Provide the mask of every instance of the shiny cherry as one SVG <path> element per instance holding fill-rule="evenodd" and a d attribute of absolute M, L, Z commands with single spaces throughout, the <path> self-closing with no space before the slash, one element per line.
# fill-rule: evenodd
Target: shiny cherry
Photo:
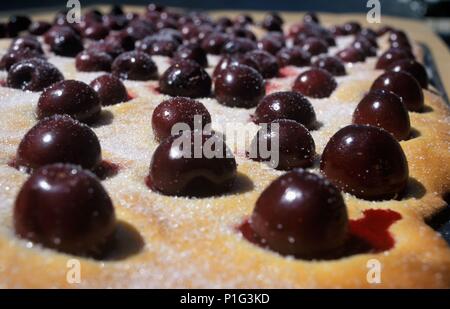
<path fill-rule="evenodd" d="M 396 48 L 391 48 L 385 52 L 379 57 L 377 62 L 376 65 L 376 69 L 386 69 L 392 65 L 396 62 L 400 60 L 413 58 L 409 53 L 404 50 Z"/>
<path fill-rule="evenodd" d="M 327 53 L 328 49 L 328 44 L 323 40 L 319 38 L 315 37 L 309 37 L 311 38 L 307 38 L 302 42 L 301 46 L 302 48 L 313 56 L 325 53 Z"/>
<path fill-rule="evenodd" d="M 171 57 L 173 56 L 180 44 L 180 43 L 171 37 L 162 35 L 155 35 L 153 36 L 149 36 L 144 38 L 143 40 L 136 43 L 136 49 L 144 52 L 150 55 L 159 55 Z"/>
<path fill-rule="evenodd" d="M 69 57 L 75 57 L 79 52 L 83 50 L 83 46 L 81 38 L 76 33 L 72 32 L 61 32 L 56 34 L 54 38 L 49 42 L 51 51 L 57 55 Z"/>
<path fill-rule="evenodd" d="M 325 98 L 330 96 L 332 92 L 337 88 L 337 84 L 333 76 L 329 72 L 322 69 L 311 69 L 300 74 L 296 79 L 293 86 L 293 90 L 299 92 L 304 95 L 308 97 L 317 98 Z"/>
<path fill-rule="evenodd" d="M 408 165 L 406 157 L 399 143 L 389 132 L 377 127 L 365 125 L 349 125 L 336 132 L 327 144 L 322 155 L 320 167 L 323 174 L 335 185 L 342 190 L 352 194 L 359 198 L 370 200 L 381 200 L 394 198 L 404 191 L 408 182 Z"/>
<path fill-rule="evenodd" d="M 336 55 L 341 61 L 349 63 L 364 62 L 366 57 L 363 51 L 354 47 L 348 47 L 338 52 Z"/>
<path fill-rule="evenodd" d="M 254 68 L 265 78 L 272 78 L 278 76 L 279 66 L 276 57 L 265 51 L 261 50 L 254 50 L 250 51 L 243 55 L 242 60 L 243 63 Z"/>
<path fill-rule="evenodd" d="M 168 137 L 161 142 L 154 152 L 150 165 L 149 174 L 147 178 L 147 184 L 149 188 L 165 195 L 188 196 L 212 196 L 216 194 L 226 192 L 230 189 L 234 182 L 236 177 L 236 163 L 234 158 L 224 141 L 216 135 L 206 135 L 199 131 L 191 132 L 187 131 L 180 135 Z M 211 152 L 210 147 L 214 150 L 214 156 L 206 156 L 204 151 Z M 194 152 L 200 152 L 197 157 Z"/>
<path fill-rule="evenodd" d="M 250 108 L 256 106 L 259 101 L 265 94 L 264 80 L 260 73 L 254 69 L 246 65 L 230 65 L 225 69 L 220 71 L 215 78 L 214 84 L 215 96 L 219 103 L 233 107 Z"/>
<path fill-rule="evenodd" d="M 94 89 L 98 96 L 102 106 L 107 106 L 116 104 L 128 101 L 129 97 L 126 89 L 124 85 L 120 79 L 111 74 L 105 74 L 98 77 L 91 81 L 89 85 Z"/>
<path fill-rule="evenodd" d="M 200 45 L 193 43 L 187 43 L 189 44 L 184 44 L 179 46 L 172 59 L 173 62 L 177 62 L 181 60 L 191 60 L 196 62 L 203 67 L 205 67 L 208 65 L 207 56 L 206 52 L 200 46 Z"/>
<path fill-rule="evenodd" d="M 422 88 L 427 89 L 428 87 L 428 76 L 425 67 L 420 63 L 412 59 L 402 59 L 404 60 L 399 60 L 395 62 L 390 66 L 387 69 L 391 71 L 400 72 L 405 72 L 410 74 L 418 81 Z"/>
<path fill-rule="evenodd" d="M 405 140 L 409 138 L 410 132 L 410 120 L 407 109 L 399 96 L 391 92 L 383 90 L 377 90 L 367 93 L 359 103 L 354 112 L 353 117 L 353 124 L 363 124 L 381 127 L 390 133 L 398 140 Z"/>
<path fill-rule="evenodd" d="M 87 169 L 92 169 L 100 163 L 101 159 L 101 149 L 99 141 L 95 133 L 86 125 L 81 123 L 66 115 L 55 115 L 41 120 L 26 133 L 18 147 L 16 159 L 16 165 L 28 168 L 35 169 L 47 164 L 56 163 L 69 163 L 79 165 Z"/>
<path fill-rule="evenodd" d="M 324 56 L 316 58 L 312 64 L 313 67 L 326 70 L 327 71 L 334 76 L 342 76 L 346 75 L 346 71 L 344 63 L 338 58 L 337 57 L 327 56 Z"/>
<path fill-rule="evenodd" d="M 18 62 L 11 66 L 8 72 L 6 83 L 8 87 L 24 90 L 33 91 L 41 91 L 45 88 L 55 83 L 64 79 L 62 73 L 52 64 L 42 59 L 36 58 L 30 58 Z"/>
<path fill-rule="evenodd" d="M 9 50 L 1 57 L 0 62 L 0 70 L 4 70 L 8 71 L 11 66 L 18 62 L 28 59 L 34 58 L 38 58 L 44 60 L 46 60 L 45 56 L 36 50 L 26 48 L 24 49 L 19 49 Z"/>
<path fill-rule="evenodd" d="M 115 215 L 112 201 L 98 179 L 91 173 L 75 165 L 63 164 L 53 164 L 44 166 L 34 171 L 33 173 L 23 185 L 16 198 L 13 214 L 13 221 L 16 234 L 20 237 L 53 249 L 67 253 L 83 255 L 88 254 L 98 254 L 104 244 L 111 236 L 115 228 Z"/>
<path fill-rule="evenodd" d="M 77 55 L 75 59 L 75 66 L 78 71 L 89 72 L 105 71 L 107 72 L 111 71 L 111 67 L 113 59 L 110 55 L 104 52 L 94 52 L 91 50 L 84 50 Z"/>
<path fill-rule="evenodd" d="M 316 116 L 313 107 L 307 98 L 298 92 L 288 91 L 283 92 L 275 92 L 264 97 L 258 104 L 253 119 L 256 124 L 265 123 L 269 123 L 277 119 L 289 119 L 300 123 L 309 129 L 315 128 L 316 122 Z"/>
<path fill-rule="evenodd" d="M 175 135 L 179 133 L 172 134 L 172 129 L 175 124 L 186 124 L 190 130 L 194 130 L 196 126 L 202 129 L 206 125 L 211 123 L 211 115 L 202 103 L 192 99 L 183 97 L 174 97 L 176 98 L 171 98 L 162 102 L 154 109 L 152 117 L 152 126 L 155 137 L 157 141 L 161 141 L 171 135 Z"/>
<path fill-rule="evenodd" d="M 53 84 L 43 91 L 39 98 L 37 106 L 37 116 L 39 120 L 53 115 L 62 114 L 66 114 L 82 122 L 91 122 L 97 119 L 101 110 L 101 105 L 97 93 L 88 85 L 80 81 L 72 80 L 65 80 Z"/>
<path fill-rule="evenodd" d="M 196 98 L 209 96 L 211 91 L 211 79 L 206 71 L 197 63 L 189 60 L 183 60 L 177 62 L 169 67 L 161 76 L 159 80 L 159 89 L 161 93 L 167 94 L 173 96 L 180 96 Z"/>
<path fill-rule="evenodd" d="M 424 99 L 423 92 L 419 84 L 416 79 L 409 74 L 404 72 L 387 71 L 376 79 L 371 86 L 371 90 L 377 90 L 377 89 L 390 91 L 400 96 L 403 102 L 409 111 L 420 112 L 424 109 Z"/>
<path fill-rule="evenodd" d="M 278 119 L 261 128 L 258 132 L 251 143 L 251 149 L 249 155 L 250 158 L 258 161 L 269 161 L 269 165 L 275 169 L 284 170 L 290 170 L 294 168 L 311 166 L 314 160 L 315 152 L 315 143 L 309 131 L 301 124 L 293 120 L 287 119 Z"/>
<path fill-rule="evenodd" d="M 287 47 L 280 49 L 277 53 L 277 59 L 280 67 L 291 65 L 293 66 L 302 67 L 310 65 L 311 55 L 307 52 L 302 49 L 302 48 L 294 46 L 295 47 Z"/>
<path fill-rule="evenodd" d="M 297 169 L 281 176 L 275 180 L 262 192 L 257 201 L 250 219 L 250 227 L 260 240 L 261 244 L 272 250 L 284 255 L 292 255 L 298 258 L 307 259 L 322 259 L 332 255 L 343 246 L 347 238 L 348 226 L 348 218 L 346 206 L 339 190 L 323 177 L 301 169 Z"/>
<path fill-rule="evenodd" d="M 132 51 L 123 53 L 116 58 L 113 62 L 111 68 L 112 74 L 122 79 L 144 81 L 156 79 L 158 75 L 157 67 L 156 65 L 150 56 L 143 52 L 137 51 Z"/>
<path fill-rule="evenodd" d="M 35 21 L 29 26 L 28 30 L 30 34 L 37 35 L 42 35 L 51 28 L 51 24 L 47 22 L 43 21 Z"/>

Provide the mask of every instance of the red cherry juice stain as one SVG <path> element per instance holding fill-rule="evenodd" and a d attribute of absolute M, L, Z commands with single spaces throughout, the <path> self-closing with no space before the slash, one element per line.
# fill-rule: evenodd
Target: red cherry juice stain
<path fill-rule="evenodd" d="M 159 86 L 154 84 L 150 84 L 149 86 L 148 84 L 148 88 L 152 93 L 159 94 L 160 94 L 159 87 Z"/>
<path fill-rule="evenodd" d="M 290 77 L 297 76 L 299 73 L 298 69 L 294 67 L 290 66 L 288 66 L 281 68 L 279 71 L 279 76 L 282 77 Z"/>
<path fill-rule="evenodd" d="M 129 101 L 137 97 L 137 95 L 133 92 L 129 90 L 127 90 L 127 100 L 125 101 Z"/>
<path fill-rule="evenodd" d="M 261 245 L 260 241 L 258 237 L 253 230 L 250 225 L 250 223 L 248 219 L 246 219 L 242 224 L 237 227 L 237 230 L 240 231 L 244 238 L 248 240 L 250 242 L 256 245 Z"/>
<path fill-rule="evenodd" d="M 111 177 L 116 175 L 119 171 L 120 167 L 119 165 L 111 162 L 110 161 L 102 160 L 100 164 L 96 167 L 93 170 L 93 172 L 99 179 L 104 180 Z"/>
<path fill-rule="evenodd" d="M 265 89 L 266 95 L 271 93 L 275 92 L 280 89 L 280 87 L 279 85 L 275 83 L 270 81 L 266 81 Z"/>
<path fill-rule="evenodd" d="M 323 258 L 327 260 L 336 259 L 353 255 L 371 252 L 374 253 L 385 251 L 394 247 L 395 241 L 389 231 L 389 227 L 394 223 L 402 218 L 400 214 L 392 210 L 380 209 L 370 209 L 363 211 L 363 217 L 349 221 L 349 236 L 347 241 L 344 246 L 335 252 Z M 246 240 L 253 244 L 268 249 L 265 245 L 253 230 L 250 224 L 249 219 L 245 219 L 242 224 L 236 227 L 236 228 Z"/>
<path fill-rule="evenodd" d="M 380 252 L 388 250 L 394 246 L 395 242 L 388 229 L 394 223 L 402 218 L 400 214 L 394 211 L 386 209 L 368 209 L 363 212 L 363 217 L 359 219 L 349 221 L 349 231 L 352 236 L 362 240 L 370 246 L 372 252 Z"/>

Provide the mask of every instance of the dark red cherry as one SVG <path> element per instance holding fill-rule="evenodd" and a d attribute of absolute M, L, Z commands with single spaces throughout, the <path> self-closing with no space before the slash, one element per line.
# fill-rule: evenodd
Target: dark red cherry
<path fill-rule="evenodd" d="M 424 99 L 423 92 L 419 84 L 414 77 L 407 73 L 401 72 L 387 71 L 376 79 L 371 86 L 371 90 L 377 90 L 377 89 L 390 91 L 400 96 L 403 102 L 409 111 L 419 112 L 423 110 L 424 104 Z"/>
<path fill-rule="evenodd" d="M 37 108 L 37 115 L 38 119 L 43 119 L 43 118 L 58 114 L 66 114 L 82 122 L 92 122 L 99 116 L 101 109 L 101 105 L 97 93 L 88 85 L 80 81 L 72 80 L 65 80 L 53 84 L 45 89 L 39 97 Z"/>
<path fill-rule="evenodd" d="M 219 16 L 215 22 L 218 27 L 224 28 L 228 28 L 234 25 L 233 24 L 232 20 L 229 17 L 225 16 L 220 16 L 220 18 Z"/>
<path fill-rule="evenodd" d="M 194 61 L 203 67 L 205 67 L 208 65 L 207 56 L 206 52 L 197 44 L 193 43 L 190 43 L 186 44 L 180 45 L 178 49 L 174 55 L 172 60 L 173 62 L 177 62 L 181 60 L 190 60 Z"/>
<path fill-rule="evenodd" d="M 351 46 L 354 48 L 361 51 L 366 57 L 371 57 L 376 56 L 377 52 L 376 48 L 375 48 L 369 40 L 362 36 L 361 36 L 354 40 Z"/>
<path fill-rule="evenodd" d="M 155 34 L 157 30 L 155 25 L 152 23 L 145 20 L 139 19 L 133 19 L 125 30 L 125 32 L 126 32 L 134 38 L 134 40 L 141 40 L 148 36 Z"/>
<path fill-rule="evenodd" d="M 277 54 L 277 59 L 280 66 L 281 67 L 287 66 L 290 65 L 300 67 L 302 67 L 310 65 L 310 63 L 311 55 L 307 52 L 302 49 L 302 48 L 294 46 L 295 47 L 287 47 L 281 49 Z"/>
<path fill-rule="evenodd" d="M 348 34 L 356 34 L 362 30 L 361 25 L 357 22 L 353 21 L 349 21 L 351 22 L 348 22 L 343 25 L 344 31 Z"/>
<path fill-rule="evenodd" d="M 161 93 L 167 94 L 173 96 L 179 96 L 196 98 L 209 96 L 211 91 L 211 79 L 206 71 L 197 63 L 189 60 L 183 60 L 171 65 L 161 76 L 159 80 L 159 89 Z"/>
<path fill-rule="evenodd" d="M 28 29 L 29 33 L 35 35 L 42 35 L 51 28 L 51 24 L 47 22 L 43 21 L 34 21 L 30 26 Z"/>
<path fill-rule="evenodd" d="M 58 25 L 53 25 L 44 35 L 44 41 L 46 44 L 50 44 L 59 36 L 66 35 L 68 36 L 72 34 L 73 35 L 77 35 L 76 31 L 72 28 L 69 26 L 56 24 Z"/>
<path fill-rule="evenodd" d="M 178 28 L 178 24 L 176 20 L 172 18 L 167 18 L 165 19 L 160 19 L 156 21 L 156 28 L 159 30 L 171 28 L 169 29 L 176 29 Z"/>
<path fill-rule="evenodd" d="M 256 42 L 247 38 L 236 37 L 229 39 L 227 43 L 223 46 L 222 53 L 227 54 L 242 54 L 252 50 L 257 49 L 257 45 Z"/>
<path fill-rule="evenodd" d="M 9 51 L 21 50 L 26 49 L 32 50 L 40 54 L 44 53 L 40 42 L 33 36 L 23 36 L 15 39 L 11 42 L 9 49 Z"/>
<path fill-rule="evenodd" d="M 343 191 L 350 193 L 359 198 L 370 200 L 378 200 L 394 198 L 403 192 L 407 185 L 408 179 L 408 163 L 402 148 L 395 138 L 388 132 L 378 127 L 363 125 L 349 125 L 338 131 L 327 144 L 322 155 L 320 168 L 323 174 L 334 184 Z"/>
<path fill-rule="evenodd" d="M 201 43 L 201 46 L 207 53 L 216 55 L 220 54 L 225 44 L 228 40 L 229 36 L 223 33 L 217 32 L 213 32 L 205 36 Z"/>
<path fill-rule="evenodd" d="M 293 86 L 293 90 L 299 92 L 304 95 L 308 97 L 317 98 L 322 98 L 329 97 L 336 88 L 337 84 L 333 76 L 329 72 L 322 69 L 310 69 L 300 74 L 296 79 Z"/>
<path fill-rule="evenodd" d="M 105 42 L 113 45 L 122 47 L 125 51 L 130 51 L 134 49 L 136 40 L 134 36 L 126 31 L 124 30 L 119 31 L 110 33 L 105 39 Z"/>
<path fill-rule="evenodd" d="M 254 23 L 253 19 L 250 15 L 246 14 L 241 14 L 237 16 L 236 17 L 234 20 L 235 23 L 241 25 L 253 24 Z"/>
<path fill-rule="evenodd" d="M 64 79 L 64 78 L 60 71 L 53 65 L 43 59 L 35 58 L 32 58 L 20 61 L 11 66 L 8 72 L 6 83 L 8 87 L 29 91 L 41 91 L 52 84 Z"/>
<path fill-rule="evenodd" d="M 111 74 L 106 74 L 98 77 L 91 81 L 90 85 L 98 95 L 101 105 L 104 106 L 112 105 L 123 102 L 128 101 L 129 97 L 126 89 L 124 85 L 120 79 Z"/>
<path fill-rule="evenodd" d="M 341 36 L 345 36 L 349 34 L 347 32 L 342 25 L 334 25 L 329 28 L 331 29 L 329 29 L 333 36 L 337 37 Z"/>
<path fill-rule="evenodd" d="M 9 17 L 9 19 L 7 25 L 10 29 L 10 31 L 14 32 L 18 32 L 17 33 L 22 31 L 27 30 L 31 23 L 31 19 L 27 16 L 23 15 L 13 15 Z"/>
<path fill-rule="evenodd" d="M 26 49 L 21 49 L 9 50 L 1 57 L 0 62 L 0 70 L 4 70 L 8 71 L 11 66 L 18 62 L 28 59 L 34 58 L 38 58 L 44 60 L 46 59 L 44 55 L 37 51 L 32 49 L 24 48 Z"/>
<path fill-rule="evenodd" d="M 354 47 L 347 47 L 336 54 L 337 57 L 344 62 L 350 63 L 363 62 L 364 62 L 366 57 L 363 51 Z"/>
<path fill-rule="evenodd" d="M 413 58 L 409 53 L 404 50 L 396 48 L 391 48 L 382 54 L 379 58 L 376 64 L 376 69 L 386 69 L 392 65 L 396 62 L 400 60 Z"/>
<path fill-rule="evenodd" d="M 75 57 L 79 52 L 83 50 L 83 45 L 80 37 L 74 32 L 61 32 L 55 36 L 50 42 L 50 49 L 57 55 L 69 57 Z"/>
<path fill-rule="evenodd" d="M 153 190 L 166 195 L 187 196 L 210 196 L 228 191 L 234 183 L 236 176 L 236 162 L 231 152 L 227 147 L 224 141 L 216 135 L 206 135 L 199 131 L 191 132 L 187 131 L 181 135 L 171 136 L 163 140 L 154 152 L 150 165 L 150 170 L 147 179 L 147 185 Z M 194 134 L 198 134 L 197 138 Z"/>
<path fill-rule="evenodd" d="M 393 31 L 393 28 L 389 26 L 384 26 L 380 27 L 376 32 L 377 34 L 377 37 L 379 37 L 389 32 Z"/>
<path fill-rule="evenodd" d="M 388 70 L 396 72 L 405 72 L 410 74 L 418 81 L 422 88 L 427 89 L 428 87 L 428 76 L 426 70 L 424 66 L 418 62 L 412 59 L 405 59 L 394 62 L 388 69 Z"/>
<path fill-rule="evenodd" d="M 393 93 L 383 90 L 376 90 L 370 92 L 360 101 L 353 114 L 353 124 L 365 124 L 380 127 L 392 134 L 397 140 L 407 140 L 410 134 L 410 119 L 407 110 L 400 97 Z"/>
<path fill-rule="evenodd" d="M 270 53 L 271 54 L 276 55 L 278 51 L 282 49 L 284 45 L 283 41 L 278 39 L 275 37 L 267 35 L 258 41 L 257 44 L 258 49 L 263 50 Z"/>
<path fill-rule="evenodd" d="M 315 152 L 315 143 L 309 131 L 301 124 L 293 120 L 287 119 L 278 119 L 261 128 L 258 132 L 251 143 L 251 149 L 249 153 L 249 158 L 259 161 L 268 161 L 270 166 L 276 169 L 283 170 L 290 170 L 294 168 L 311 166 L 314 160 Z"/>
<path fill-rule="evenodd" d="M 394 31 L 390 31 L 388 40 L 389 40 L 390 43 L 397 42 L 405 43 L 409 45 L 409 41 L 408 37 L 404 31 L 398 30 L 392 30 Z"/>
<path fill-rule="evenodd" d="M 378 47 L 377 40 L 377 32 L 370 28 L 364 28 L 358 33 L 356 37 L 359 38 L 359 37 L 363 37 L 370 41 L 371 43 L 374 47 Z"/>
<path fill-rule="evenodd" d="M 254 69 L 246 65 L 230 65 L 225 69 L 218 72 L 214 82 L 215 96 L 219 103 L 233 107 L 250 108 L 256 106 L 259 101 L 265 94 L 264 80 L 260 73 Z"/>
<path fill-rule="evenodd" d="M 277 119 L 288 119 L 296 121 L 300 123 L 309 129 L 315 128 L 316 122 L 316 116 L 313 107 L 307 98 L 298 92 L 288 91 L 283 92 L 275 92 L 264 97 L 259 103 L 255 111 L 254 117 L 253 119 L 256 124 L 269 123 Z"/>
<path fill-rule="evenodd" d="M 125 28 L 128 24 L 128 21 L 124 15 L 104 15 L 103 18 L 103 24 L 107 27 L 112 30 L 121 30 Z"/>
<path fill-rule="evenodd" d="M 330 56 L 323 56 L 316 58 L 316 59 L 312 64 L 313 67 L 326 70 L 327 71 L 331 74 L 335 76 L 342 76 L 346 75 L 346 71 L 345 66 L 341 60 L 339 58 Z"/>
<path fill-rule="evenodd" d="M 266 14 L 264 18 L 261 23 L 261 27 L 266 30 L 269 31 L 274 31 L 281 32 L 283 31 L 282 27 L 283 23 L 283 19 L 280 16 L 280 15 L 274 12 L 269 12 L 271 13 Z"/>
<path fill-rule="evenodd" d="M 183 97 L 174 97 L 176 98 L 171 98 L 162 102 L 154 109 L 152 117 L 152 126 L 155 137 L 157 141 L 161 141 L 171 135 L 177 135 L 179 132 L 172 134 L 172 129 L 175 124 L 186 124 L 190 130 L 193 130 L 199 128 L 203 129 L 204 126 L 211 123 L 211 117 L 207 109 L 202 103 L 192 99 Z"/>
<path fill-rule="evenodd" d="M 109 34 L 109 28 L 104 25 L 100 23 L 90 23 L 83 31 L 83 37 L 94 40 L 98 40 L 103 39 Z"/>
<path fill-rule="evenodd" d="M 247 52 L 242 58 L 243 63 L 254 68 L 265 78 L 272 78 L 278 75 L 279 68 L 277 58 L 269 53 L 265 51 L 259 50 L 255 50 Z"/>
<path fill-rule="evenodd" d="M 63 164 L 52 164 L 37 169 L 22 186 L 16 198 L 13 215 L 15 233 L 20 237 L 56 250 L 73 254 L 87 254 L 98 253 L 104 244 L 111 236 L 115 228 L 116 220 L 112 201 L 98 179 L 91 173 L 75 165 Z"/>
<path fill-rule="evenodd" d="M 111 67 L 113 59 L 110 55 L 104 52 L 95 52 L 91 50 L 84 50 L 77 55 L 75 59 L 75 66 L 78 71 L 88 72 L 107 71 L 107 72 L 111 71 Z"/>
<path fill-rule="evenodd" d="M 157 66 L 149 55 L 143 52 L 139 51 L 131 51 L 123 53 L 116 58 L 113 62 L 111 68 L 112 74 L 122 79 L 144 81 L 156 79 L 158 76 Z"/>
<path fill-rule="evenodd" d="M 320 259 L 325 258 L 343 246 L 347 238 L 348 224 L 348 218 L 346 206 L 340 192 L 328 181 L 320 176 L 301 169 L 297 169 L 281 176 L 274 181 L 262 192 L 257 201 L 250 220 L 250 226 L 262 243 L 270 249 L 284 255 L 292 255 L 298 258 L 307 259 Z"/>
<path fill-rule="evenodd" d="M 100 163 L 101 159 L 101 149 L 99 141 L 95 133 L 86 125 L 81 123 L 66 115 L 56 115 L 42 119 L 26 133 L 18 147 L 16 159 L 17 165 L 33 169 L 35 169 L 47 164 L 58 163 L 69 163 L 79 165 L 87 169 L 92 169 Z"/>
<path fill-rule="evenodd" d="M 125 50 L 116 42 L 107 42 L 104 40 L 100 40 L 102 41 L 96 41 L 92 43 L 88 46 L 86 50 L 90 52 L 99 53 L 106 53 L 108 54 L 114 59 L 120 55 L 121 54 L 125 52 Z"/>
<path fill-rule="evenodd" d="M 116 16 L 123 15 L 125 14 L 121 6 L 116 4 L 114 6 L 113 4 L 110 10 L 110 14 Z"/>
<path fill-rule="evenodd" d="M 320 21 L 317 14 L 314 12 L 307 12 L 303 17 L 303 22 L 307 23 L 311 23 L 311 22 L 315 23 L 320 24 Z"/>
<path fill-rule="evenodd" d="M 164 29 L 161 29 L 157 34 L 158 37 L 170 39 L 178 43 L 179 44 L 183 43 L 183 39 L 182 35 L 180 31 L 173 29 L 168 28 Z"/>
<path fill-rule="evenodd" d="M 318 55 L 323 53 L 327 53 L 328 49 L 328 45 L 327 44 L 324 40 L 314 37 L 309 37 L 311 38 L 306 38 L 302 43 L 301 45 L 302 49 L 303 49 L 312 55 Z"/>
<path fill-rule="evenodd" d="M 179 42 L 168 36 L 154 35 L 155 36 L 150 36 L 143 39 L 143 40 L 136 43 L 137 50 L 142 51 L 150 55 L 160 55 L 170 57 L 172 57 L 175 52 L 180 44 Z"/>

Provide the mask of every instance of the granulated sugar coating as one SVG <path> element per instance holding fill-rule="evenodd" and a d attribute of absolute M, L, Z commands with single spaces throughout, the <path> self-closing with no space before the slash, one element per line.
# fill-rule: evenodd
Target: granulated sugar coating
<path fill-rule="evenodd" d="M 366 281 L 367 261 L 375 257 L 383 265 L 383 280 L 379 287 L 450 287 L 450 251 L 445 242 L 423 221 L 446 206 L 442 197 L 450 188 L 450 167 L 445 162 L 450 162 L 449 110 L 433 89 L 424 90 L 426 110 L 422 113 L 409 113 L 414 136 L 400 143 L 408 159 L 410 179 L 405 197 L 401 199 L 375 202 L 358 199 L 350 194 L 343 194 L 350 219 L 361 218 L 363 210 L 374 208 L 391 209 L 401 214 L 402 219 L 393 224 L 389 230 L 395 241 L 394 247 L 387 252 L 359 254 L 335 260 L 319 261 L 307 261 L 283 256 L 252 244 L 242 237 L 237 227 L 250 216 L 258 196 L 275 178 L 284 173 L 247 158 L 245 151 L 259 128 L 251 120 L 255 109 L 232 108 L 218 103 L 213 96 L 199 99 L 211 114 L 213 131 L 228 134 L 226 126 L 248 130 L 248 137 L 233 145 L 227 144 L 234 152 L 238 166 L 238 178 L 230 193 L 204 198 L 171 197 L 152 192 L 145 183 L 153 151 L 158 145 L 154 138 L 151 124 L 152 112 L 159 103 L 169 97 L 158 92 L 158 81 L 140 81 L 124 80 L 124 84 L 132 99 L 124 103 L 104 107 L 99 121 L 92 126 L 102 145 L 102 159 L 119 166 L 118 174 L 102 181 L 113 202 L 119 222 L 115 246 L 106 258 L 98 260 L 77 256 L 81 263 L 81 283 L 75 287 L 219 288 L 282 288 L 373 287 Z M 0 287 L 74 287 L 66 281 L 67 261 L 74 257 L 32 244 L 15 236 L 12 226 L 12 209 L 17 192 L 28 176 L 8 165 L 14 158 L 17 147 L 23 136 L 37 121 L 35 117 L 36 104 L 40 94 L 1 87 L 0 94 Z M 372 57 L 364 62 L 346 65 L 347 75 L 336 77 L 337 87 L 329 98 L 317 99 L 309 98 L 317 115 L 318 127 L 311 132 L 316 145 L 317 158 L 311 171 L 318 173 L 320 155 L 331 136 L 344 126 L 351 124 L 354 109 L 373 81 L 382 71 L 374 70 L 376 58 Z M 75 69 L 74 58 L 59 57 L 47 52 L 48 60 L 61 71 L 66 79 L 75 79 L 88 83 L 105 72 L 79 72 Z M 291 90 L 296 76 L 309 68 L 284 67 L 281 71 L 283 75 L 265 81 L 266 93 Z M 353 36 L 337 37 L 337 46 L 329 49 L 329 54 L 334 55 L 352 42 Z M 152 56 L 160 75 L 169 67 L 171 59 L 161 56 Z M 210 74 L 221 57 L 208 55 L 209 67 L 205 70 Z M 380 46 L 378 55 L 388 47 L 387 37 L 383 36 L 377 40 Z M 9 44 L 9 39 L 2 39 L 0 54 L 4 54 Z M 417 59 L 422 57 L 420 48 L 413 46 Z M 6 77 L 6 72 L 0 72 L 1 83 Z"/>

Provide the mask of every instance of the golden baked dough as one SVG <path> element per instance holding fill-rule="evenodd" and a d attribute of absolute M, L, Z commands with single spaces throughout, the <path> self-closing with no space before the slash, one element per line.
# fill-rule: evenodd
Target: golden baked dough
<path fill-rule="evenodd" d="M 374 202 L 362 200 L 348 194 L 343 194 L 351 219 L 359 218 L 364 210 L 374 208 L 392 209 L 401 214 L 402 219 L 393 224 L 389 230 L 395 240 L 395 246 L 389 251 L 373 254 L 361 254 L 330 261 L 305 261 L 282 256 L 274 252 L 260 248 L 246 241 L 236 229 L 251 213 L 258 196 L 271 181 L 281 174 L 263 164 L 247 160 L 242 153 L 236 153 L 239 176 L 233 192 L 220 197 L 196 199 L 164 196 L 150 191 L 144 183 L 152 153 L 156 146 L 151 127 L 151 114 L 156 105 L 166 97 L 152 90 L 157 82 L 143 82 L 125 81 L 126 88 L 136 97 L 128 102 L 104 108 L 102 123 L 93 127 L 101 142 L 103 158 L 120 166 L 119 174 L 102 182 L 113 201 L 120 224 L 117 234 L 118 246 L 109 259 L 99 260 L 66 255 L 17 238 L 12 227 L 12 210 L 16 194 L 28 176 L 7 165 L 13 158 L 21 138 L 36 121 L 34 111 L 39 93 L 26 93 L 18 90 L 0 87 L 0 287 L 57 287 L 94 288 L 98 287 L 197 288 L 381 288 L 407 287 L 450 288 L 450 249 L 443 239 L 423 221 L 446 206 L 442 196 L 450 190 L 450 111 L 441 98 L 432 91 L 424 90 L 426 113 L 410 112 L 411 124 L 418 136 L 400 143 L 408 159 L 411 179 L 406 197 L 401 200 Z M 340 128 L 350 123 L 354 108 L 373 81 L 382 72 L 374 70 L 374 58 L 348 68 L 349 75 L 337 78 L 338 87 L 329 99 L 311 99 L 322 128 L 312 132 L 319 155 L 331 136 Z M 214 128 L 227 121 L 248 122 L 253 110 L 230 108 L 219 104 L 212 98 L 201 99 L 211 114 Z M 51 56 L 50 61 L 60 68 L 66 79 L 77 79 L 88 82 L 102 73 L 82 73 L 75 70 L 74 59 Z M 375 258 L 382 264 L 381 283 L 373 285 L 367 281 L 367 262 Z M 68 261 L 75 258 L 81 262 L 81 282 L 72 284 L 67 282 Z M 268 80 L 271 91 L 290 89 L 293 77 Z M 168 64 L 168 58 L 154 57 L 161 74 Z M 10 40 L 0 40 L 0 55 L 7 49 Z M 380 38 L 381 47 L 386 49 L 386 43 Z M 210 63 L 218 62 L 216 57 L 210 57 Z M 0 72 L 0 79 L 4 79 L 6 72 Z M 421 50 L 415 47 L 419 59 Z M 292 72 L 305 70 L 292 68 Z"/>

